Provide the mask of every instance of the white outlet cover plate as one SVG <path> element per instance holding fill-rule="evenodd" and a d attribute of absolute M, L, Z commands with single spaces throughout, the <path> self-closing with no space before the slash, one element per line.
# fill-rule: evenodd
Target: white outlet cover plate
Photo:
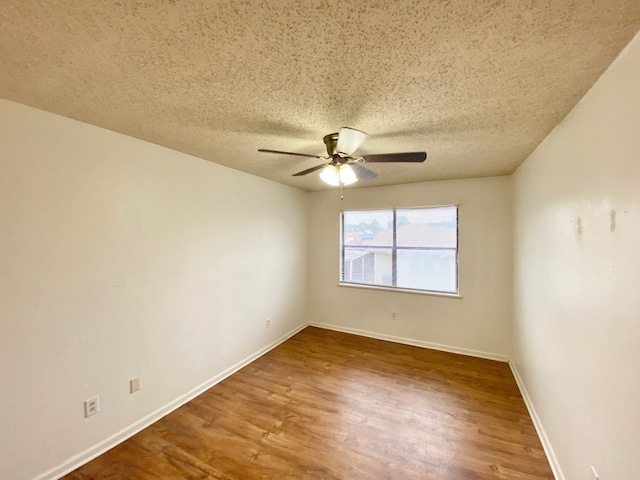
<path fill-rule="evenodd" d="M 140 390 L 140 378 L 138 377 L 135 378 L 130 380 L 130 393 L 134 393 Z"/>
<path fill-rule="evenodd" d="M 85 418 L 97 414 L 99 411 L 99 398 L 100 397 L 96 396 L 89 399 L 85 400 L 84 404 L 84 408 Z"/>

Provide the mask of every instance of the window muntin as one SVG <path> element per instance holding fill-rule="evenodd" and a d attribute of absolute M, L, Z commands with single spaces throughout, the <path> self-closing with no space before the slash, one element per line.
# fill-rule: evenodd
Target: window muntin
<path fill-rule="evenodd" d="M 341 283 L 454 294 L 458 294 L 458 206 L 453 206 L 436 207 L 343 211 L 341 222 Z"/>

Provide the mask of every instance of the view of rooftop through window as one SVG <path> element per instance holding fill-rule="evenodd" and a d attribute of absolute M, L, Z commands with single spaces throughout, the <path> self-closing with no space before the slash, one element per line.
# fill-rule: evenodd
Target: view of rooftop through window
<path fill-rule="evenodd" d="M 399 209 L 345 211 L 342 215 L 342 237 L 341 242 L 342 260 L 341 283 L 348 283 L 445 293 L 458 293 L 457 246 L 458 206 L 445 206 L 441 207 L 407 208 Z"/>

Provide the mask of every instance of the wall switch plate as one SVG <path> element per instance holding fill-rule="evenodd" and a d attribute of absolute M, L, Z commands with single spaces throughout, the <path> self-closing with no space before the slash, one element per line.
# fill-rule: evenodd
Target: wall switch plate
<path fill-rule="evenodd" d="M 592 465 L 590 468 L 590 474 L 591 472 L 589 479 L 592 480 L 599 480 L 600 478 L 595 469 Z"/>
<path fill-rule="evenodd" d="M 138 377 L 135 378 L 130 380 L 130 393 L 132 394 L 140 390 L 140 378 Z"/>
<path fill-rule="evenodd" d="M 98 413 L 99 411 L 99 398 L 100 397 L 96 396 L 91 398 L 84 401 L 84 408 L 85 418 L 89 417 Z"/>
<path fill-rule="evenodd" d="M 270 328 L 271 324 L 271 319 L 270 317 L 266 319 L 266 328 Z"/>

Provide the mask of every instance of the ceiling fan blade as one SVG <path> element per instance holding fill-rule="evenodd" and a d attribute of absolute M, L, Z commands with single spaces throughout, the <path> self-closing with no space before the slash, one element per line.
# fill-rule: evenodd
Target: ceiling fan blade
<path fill-rule="evenodd" d="M 361 131 L 346 127 L 340 128 L 336 149 L 338 153 L 342 153 L 350 156 L 357 150 L 367 137 L 367 134 Z"/>
<path fill-rule="evenodd" d="M 365 155 L 363 157 L 366 163 L 395 162 L 414 162 L 418 163 L 426 161 L 427 156 L 426 152 L 408 152 L 406 153 L 393 153 L 387 154 Z"/>
<path fill-rule="evenodd" d="M 294 174 L 291 176 L 303 176 L 321 169 L 330 164 L 327 163 L 323 164 L 307 169 Z"/>
<path fill-rule="evenodd" d="M 281 151 L 266 149 L 258 149 L 258 152 L 279 154 L 292 155 L 305 157 L 321 159 L 325 157 L 314 155 L 313 155 L 298 153 Z"/>
<path fill-rule="evenodd" d="M 357 163 L 350 163 L 351 168 L 353 169 L 355 173 L 357 178 L 361 180 L 370 180 L 379 176 L 374 172 Z"/>

